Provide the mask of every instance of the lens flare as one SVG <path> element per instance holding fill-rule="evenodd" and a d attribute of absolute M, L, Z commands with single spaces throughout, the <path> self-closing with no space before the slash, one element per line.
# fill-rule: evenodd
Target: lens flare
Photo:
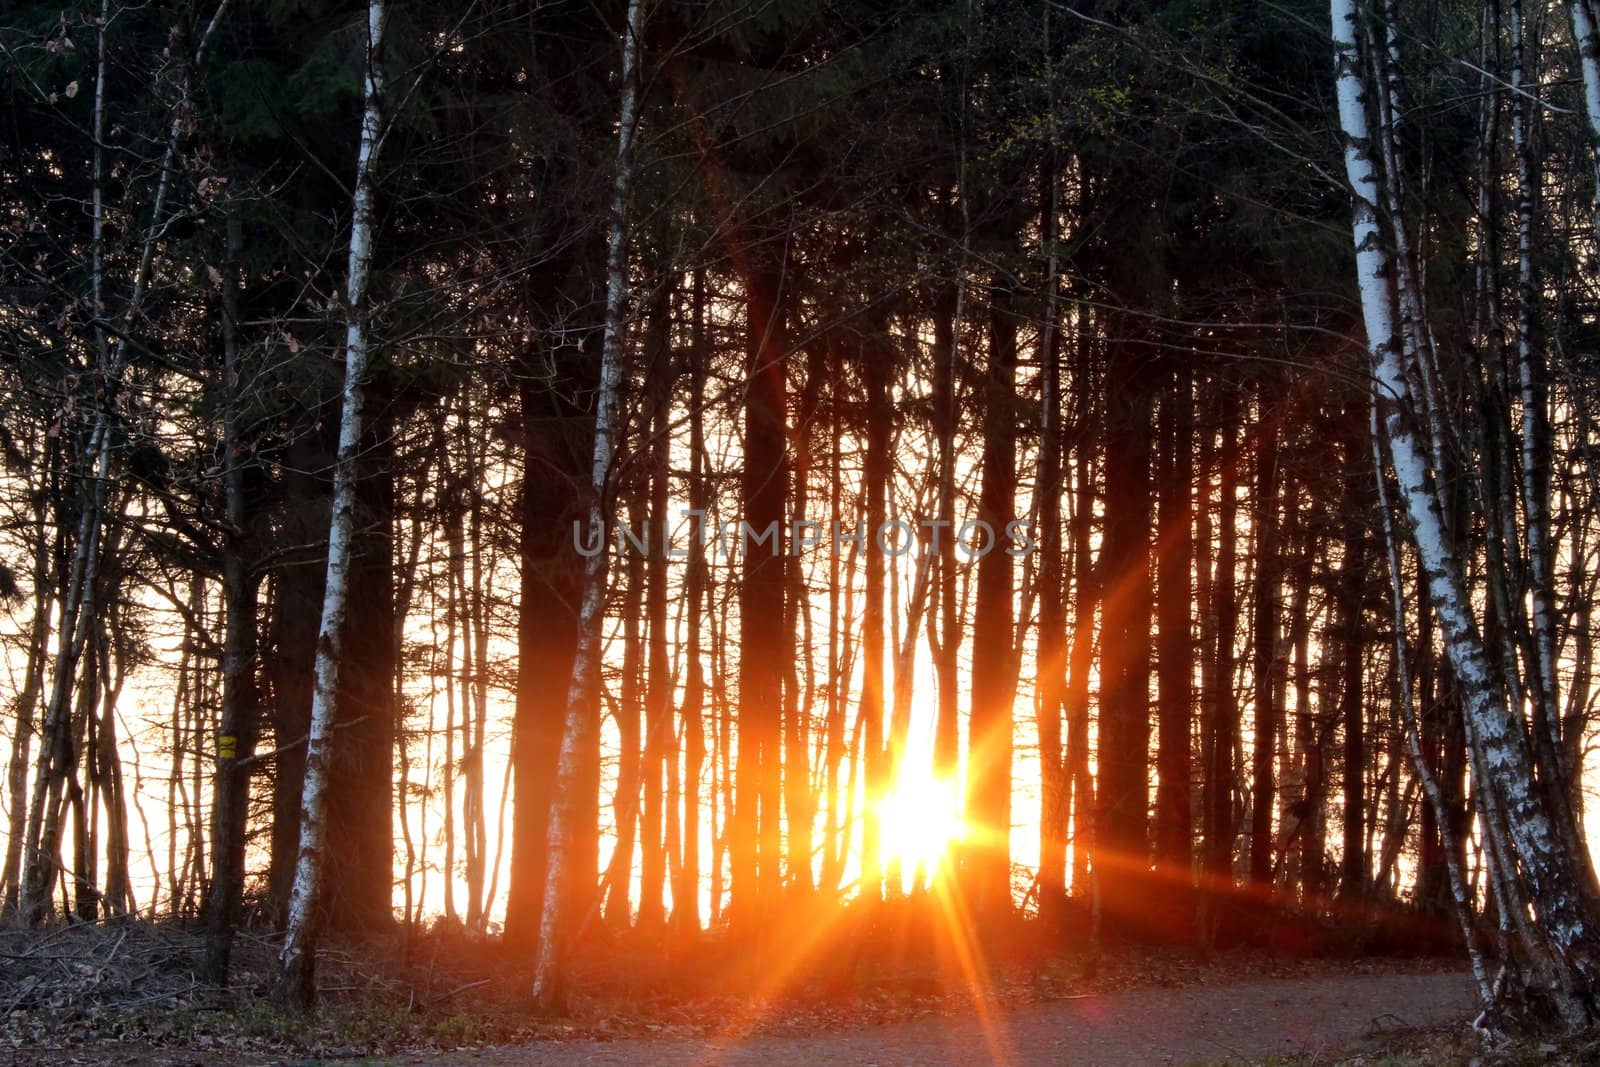
<path fill-rule="evenodd" d="M 885 861 L 898 861 L 907 879 L 920 870 L 929 882 L 939 877 L 948 865 L 952 851 L 964 835 L 958 786 L 954 780 L 935 776 L 925 769 L 906 766 L 896 784 L 878 801 L 877 810 L 882 832 L 882 845 Z"/>

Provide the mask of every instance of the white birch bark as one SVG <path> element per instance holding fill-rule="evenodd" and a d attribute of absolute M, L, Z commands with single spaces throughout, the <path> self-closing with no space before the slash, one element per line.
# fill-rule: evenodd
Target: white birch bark
<path fill-rule="evenodd" d="M 627 295 L 627 199 L 632 173 L 632 151 L 637 109 L 637 73 L 642 10 L 641 0 L 629 0 L 622 44 L 621 83 L 617 147 L 607 259 L 607 297 L 590 478 L 588 516 L 590 530 L 599 533 L 601 550 L 585 557 L 576 651 L 568 691 L 548 832 L 548 854 L 533 991 L 538 1009 L 549 1014 L 565 1010 L 565 958 L 572 917 L 568 915 L 572 837 L 577 809 L 576 789 L 582 774 L 580 761 L 599 725 L 597 703 L 609 551 L 607 546 L 613 523 L 606 489 L 612 464 L 614 423 L 621 381 Z"/>
<path fill-rule="evenodd" d="M 1594 217 L 1593 221 L 1597 239 L 1600 240 L 1600 33 L 1591 0 L 1568 0 L 1574 38 L 1580 61 L 1585 111 L 1594 159 L 1595 185 Z"/>
<path fill-rule="evenodd" d="M 384 0 L 368 0 L 364 108 L 358 155 L 347 272 L 345 369 L 338 448 L 334 467 L 326 584 L 315 660 L 313 696 L 301 801 L 299 842 L 295 872 L 289 899 L 284 942 L 280 952 L 279 995 L 299 1005 L 308 1005 L 313 996 L 312 971 L 316 931 L 316 914 L 322 881 L 329 752 L 335 715 L 342 632 L 346 614 L 353 529 L 358 450 L 362 426 L 362 401 L 369 356 L 369 281 L 375 226 L 374 170 L 382 126 Z"/>
<path fill-rule="evenodd" d="M 1400 90 L 1400 55 L 1393 0 L 1387 0 L 1384 45 L 1373 47 L 1386 53 L 1380 60 L 1384 83 L 1377 99 L 1381 119 L 1379 140 L 1383 159 L 1385 203 L 1395 246 L 1396 284 L 1403 366 L 1415 375 L 1428 411 L 1429 442 L 1434 469 L 1442 469 L 1449 454 L 1443 424 L 1437 414 L 1442 411 L 1441 394 L 1435 362 L 1425 334 L 1422 286 L 1418 278 L 1406 214 L 1400 152 L 1394 129 L 1394 117 L 1403 113 Z"/>
<path fill-rule="evenodd" d="M 1445 857 L 1452 898 L 1478 991 L 1481 1011 L 1489 1012 L 1494 1004 L 1493 984 L 1488 974 L 1477 932 L 1471 899 L 1460 863 L 1449 811 L 1441 788 L 1424 753 L 1409 671 L 1410 656 L 1406 627 L 1406 605 L 1397 537 L 1394 529 L 1382 459 L 1376 405 L 1372 407 L 1371 438 L 1381 521 L 1393 601 L 1396 683 L 1408 745 L 1416 773 L 1434 813 Z"/>
<path fill-rule="evenodd" d="M 1565 780 L 1566 770 L 1558 765 L 1561 747 L 1556 670 L 1555 612 L 1551 588 L 1547 478 L 1543 472 L 1542 442 L 1548 438 L 1540 355 L 1535 346 L 1534 327 L 1538 303 L 1533 251 L 1535 221 L 1534 202 L 1537 180 L 1530 141 L 1531 99 L 1537 91 L 1537 83 L 1530 88 L 1526 78 L 1528 59 L 1522 0 L 1510 0 L 1513 102 L 1512 127 L 1517 176 L 1518 278 L 1517 365 L 1521 398 L 1522 490 L 1526 530 L 1537 685 L 1530 685 L 1539 724 L 1548 732 L 1550 757 L 1558 762 L 1549 769 Z"/>
<path fill-rule="evenodd" d="M 1554 990 L 1566 1022 L 1575 1027 L 1590 1023 L 1596 970 L 1591 919 L 1574 877 L 1572 857 L 1566 855 L 1536 788 L 1526 732 L 1495 689 L 1485 648 L 1472 614 L 1461 562 L 1445 535 L 1441 512 L 1418 437 L 1402 411 L 1411 394 L 1397 339 L 1395 299 L 1390 283 L 1395 268 L 1380 236 L 1377 209 L 1380 192 L 1361 71 L 1356 0 L 1330 0 L 1330 23 L 1335 55 L 1338 108 L 1344 143 L 1346 175 L 1353 195 L 1352 233 L 1364 323 L 1375 377 L 1373 388 L 1390 448 L 1402 503 L 1406 509 L 1435 615 L 1438 619 L 1462 695 L 1464 716 L 1475 753 L 1482 754 L 1473 769 L 1503 809 L 1517 860 L 1547 945 L 1527 947 L 1536 954 L 1547 947 L 1560 959 L 1554 970 L 1565 988 Z"/>

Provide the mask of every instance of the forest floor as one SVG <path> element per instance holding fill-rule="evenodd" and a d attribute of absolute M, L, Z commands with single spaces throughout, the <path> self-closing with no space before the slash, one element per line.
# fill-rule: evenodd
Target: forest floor
<path fill-rule="evenodd" d="M 805 1064 L 820 1067 L 993 1063 L 1015 1065 L 1088 1065 L 1112 1067 L 1247 1061 L 1251 1057 L 1311 1055 L 1360 1055 L 1350 1043 L 1367 1038 L 1380 1051 L 1399 1033 L 1469 1021 L 1474 1004 L 1470 978 L 1463 972 L 1439 971 L 1419 974 L 1357 974 L 1261 980 L 1076 996 L 986 1012 L 947 1013 L 914 1022 L 848 1028 L 805 1034 L 559 1041 L 399 1060 L 434 1067 L 551 1067 L 650 1064 L 662 1067 L 767 1067 L 774 1064 Z"/>
<path fill-rule="evenodd" d="M 913 956 L 852 971 L 847 981 L 797 981 L 760 998 L 738 985 L 697 983 L 686 976 L 711 970 L 705 958 L 654 963 L 623 942 L 573 976 L 577 995 L 567 1018 L 549 1020 L 528 1013 L 526 964 L 489 940 L 437 932 L 412 940 L 325 947 L 318 972 L 323 1006 L 311 1017 L 284 1013 L 265 996 L 272 963 L 271 941 L 245 936 L 237 947 L 233 988 L 220 995 L 196 980 L 201 943 L 196 933 L 167 923 L 0 932 L 0 1064 L 305 1065 L 340 1061 L 444 1067 L 589 1064 L 807 1064 L 1040 1063 L 1131 1064 L 1258 1062 L 1466 1063 L 1482 1054 L 1466 1025 L 1472 1013 L 1471 982 L 1456 959 L 1303 959 L 1260 950 L 1131 949 L 1097 955 L 1056 951 L 997 960 L 979 984 L 940 974 Z M 1534 1044 L 1483 1059 L 1484 1063 L 1597 1062 Z"/>

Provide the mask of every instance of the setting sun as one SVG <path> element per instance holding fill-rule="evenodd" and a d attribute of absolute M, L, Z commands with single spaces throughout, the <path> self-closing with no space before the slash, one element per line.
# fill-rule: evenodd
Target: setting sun
<path fill-rule="evenodd" d="M 954 780 L 935 776 L 927 770 L 907 767 L 902 773 L 899 782 L 878 802 L 877 809 L 882 829 L 882 847 L 886 862 L 899 862 L 904 888 L 909 888 L 921 870 L 930 881 L 939 876 L 948 863 L 952 849 L 964 836 L 959 790 Z"/>

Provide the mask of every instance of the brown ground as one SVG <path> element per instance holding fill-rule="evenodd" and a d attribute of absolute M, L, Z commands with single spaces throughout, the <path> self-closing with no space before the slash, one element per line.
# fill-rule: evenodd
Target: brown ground
<path fill-rule="evenodd" d="M 909 1022 L 799 1035 L 759 1034 L 742 1038 L 641 1038 L 559 1041 L 399 1059 L 391 1062 L 446 1067 L 505 1065 L 548 1067 L 651 1064 L 663 1067 L 774 1067 L 781 1064 L 834 1065 L 1037 1064 L 1139 1065 L 1180 1064 L 1323 1052 L 1373 1034 L 1467 1022 L 1473 1011 L 1471 979 L 1460 971 L 1420 973 L 1386 973 L 1247 981 L 1224 984 L 1085 995 L 997 1010 L 987 1023 L 974 1013 L 936 1016 Z"/>
<path fill-rule="evenodd" d="M 1454 959 L 1306 958 L 1258 948 L 1202 953 L 1179 948 L 1123 948 L 1101 954 L 1055 947 L 1025 935 L 991 960 L 983 982 L 987 1028 L 964 981 L 939 966 L 923 939 L 897 927 L 837 937 L 797 972 L 758 966 L 710 936 L 672 951 L 624 940 L 607 942 L 573 974 L 574 999 L 567 1019 L 540 1018 L 530 1012 L 528 960 L 491 940 L 442 928 L 408 938 L 325 946 L 318 972 L 323 1006 L 311 1017 L 284 1012 L 266 998 L 275 947 L 268 936 L 241 935 L 230 991 L 209 990 L 197 977 L 201 946 L 197 932 L 174 924 L 124 924 L 0 932 L 0 1065 L 88 1064 L 219 1065 L 311 1064 L 342 1061 L 455 1065 L 658 1063 L 692 1064 L 1177 1063 L 1326 1049 L 1377 1032 L 1394 1048 L 1397 1032 L 1433 1026 L 1458 1039 L 1471 1010 L 1470 984 Z M 1426 1054 L 1414 1063 L 1456 1062 L 1460 1057 Z"/>

